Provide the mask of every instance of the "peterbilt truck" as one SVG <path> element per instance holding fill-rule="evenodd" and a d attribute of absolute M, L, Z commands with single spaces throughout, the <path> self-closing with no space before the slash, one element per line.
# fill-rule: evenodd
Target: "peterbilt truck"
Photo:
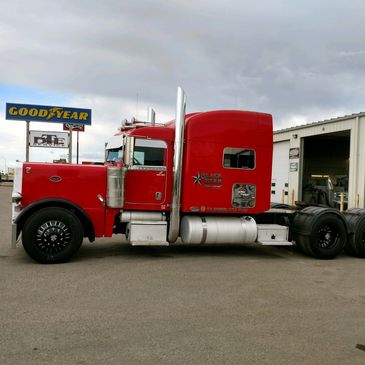
<path fill-rule="evenodd" d="M 92 242 L 98 237 L 110 237 L 114 234 L 124 235 L 127 242 L 134 246 L 238 244 L 277 245 L 294 245 L 305 254 L 321 259 L 332 259 L 344 250 L 353 255 L 365 257 L 365 210 L 353 209 L 343 214 L 336 209 L 322 206 L 294 207 L 270 204 L 273 141 L 272 116 L 265 113 L 223 110 L 185 114 L 186 95 L 180 87 L 178 91 L 175 120 L 165 124 L 156 124 L 153 116 L 146 122 L 131 121 L 122 127 L 109 148 L 112 157 L 104 166 L 36 163 L 21 163 L 16 168 L 12 199 L 12 243 L 14 247 L 20 236 L 24 248 L 30 257 L 41 263 L 54 263 L 67 261 L 77 252 L 86 237 Z"/>

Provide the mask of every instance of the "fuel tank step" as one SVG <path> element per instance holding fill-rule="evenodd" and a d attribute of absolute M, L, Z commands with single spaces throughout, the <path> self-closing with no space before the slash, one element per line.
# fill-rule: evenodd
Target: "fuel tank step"
<path fill-rule="evenodd" d="M 265 245 L 270 246 L 268 245 L 283 246 L 291 246 L 292 242 L 288 241 L 289 227 L 275 224 L 257 224 L 258 234 L 256 243 L 260 245 Z"/>

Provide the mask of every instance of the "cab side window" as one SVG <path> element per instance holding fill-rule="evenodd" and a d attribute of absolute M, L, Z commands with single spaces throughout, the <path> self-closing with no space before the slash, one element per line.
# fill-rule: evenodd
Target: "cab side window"
<path fill-rule="evenodd" d="M 135 141 L 134 148 L 133 161 L 133 165 L 152 166 L 165 166 L 165 153 L 167 146 L 165 142 L 160 140 L 140 139 L 136 138 Z"/>

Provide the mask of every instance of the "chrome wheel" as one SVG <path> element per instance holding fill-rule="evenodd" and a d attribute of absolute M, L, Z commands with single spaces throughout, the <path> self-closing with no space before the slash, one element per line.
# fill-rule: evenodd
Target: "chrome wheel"
<path fill-rule="evenodd" d="M 71 239 L 71 235 L 70 228 L 66 224 L 61 221 L 56 220 L 52 220 L 44 223 L 37 229 L 36 236 L 36 243 L 39 249 L 43 252 L 49 254 L 55 254 L 63 250 L 70 245 Z"/>
<path fill-rule="evenodd" d="M 31 215 L 25 223 L 22 232 L 22 241 L 25 250 L 31 258 L 41 263 L 56 263 L 68 261 L 77 251 L 81 246 L 83 238 L 83 227 L 79 219 L 72 211 L 59 207 L 48 207 L 40 210 Z"/>

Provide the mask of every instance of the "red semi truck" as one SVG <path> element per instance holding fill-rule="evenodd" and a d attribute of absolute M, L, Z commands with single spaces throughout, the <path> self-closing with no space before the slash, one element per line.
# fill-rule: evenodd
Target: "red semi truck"
<path fill-rule="evenodd" d="M 173 245 L 180 237 L 182 244 L 234 244 L 295 245 L 306 254 L 322 259 L 334 258 L 345 248 L 350 254 L 365 257 L 365 210 L 355 208 L 342 215 L 337 209 L 318 206 L 301 209 L 284 206 L 270 207 L 270 200 L 273 139 L 271 114 L 243 111 L 215 111 L 185 114 L 186 96 L 179 87 L 177 100 L 176 119 L 164 125 L 156 124 L 153 117 L 149 122 L 128 122 L 115 137 L 120 140 L 111 147 L 113 158 L 103 166 L 35 163 L 22 163 L 16 169 L 12 200 L 13 207 L 12 242 L 14 247 L 20 235 L 25 251 L 35 260 L 42 263 L 54 263 L 67 261 L 76 253 L 86 236 L 91 242 L 97 237 L 109 237 L 113 234 L 124 234 L 128 243 L 135 245 Z"/>

